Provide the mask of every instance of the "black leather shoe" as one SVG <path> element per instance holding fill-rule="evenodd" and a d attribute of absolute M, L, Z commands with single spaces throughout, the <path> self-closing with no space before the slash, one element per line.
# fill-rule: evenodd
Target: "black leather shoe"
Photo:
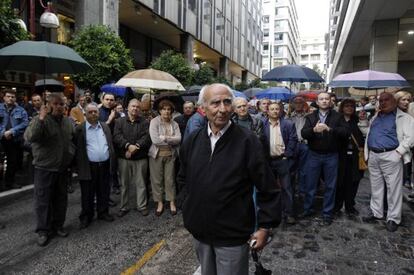
<path fill-rule="evenodd" d="M 67 231 L 62 228 L 57 228 L 59 229 L 56 229 L 54 233 L 57 234 L 55 235 L 63 238 L 65 238 L 70 234 Z"/>
<path fill-rule="evenodd" d="M 99 220 L 103 220 L 107 222 L 112 222 L 114 221 L 114 217 L 111 215 L 107 213 L 100 215 L 98 217 Z"/>
<path fill-rule="evenodd" d="M 347 216 L 357 216 L 359 215 L 359 211 L 354 208 L 350 208 L 352 209 L 348 209 L 345 211 Z"/>
<path fill-rule="evenodd" d="M 368 223 L 374 223 L 378 221 L 382 220 L 382 218 L 379 218 L 375 217 L 372 213 L 371 215 L 364 217 L 362 217 L 362 221 Z"/>
<path fill-rule="evenodd" d="M 119 210 L 118 214 L 117 215 L 118 217 L 122 217 L 126 215 L 129 211 L 130 210 L 121 210 L 123 209 Z"/>
<path fill-rule="evenodd" d="M 38 245 L 42 247 L 46 246 L 48 243 L 49 239 L 47 233 L 41 232 L 43 233 L 38 233 L 37 242 Z"/>
<path fill-rule="evenodd" d="M 146 209 L 138 210 L 138 212 L 143 216 L 148 216 L 149 214 L 149 210 L 145 208 Z"/>
<path fill-rule="evenodd" d="M 386 225 L 386 227 L 387 231 L 391 232 L 395 232 L 398 228 L 398 226 L 394 221 L 390 220 L 389 220 Z"/>
<path fill-rule="evenodd" d="M 314 214 L 314 212 L 312 211 L 305 211 L 297 216 L 299 217 L 297 218 L 304 219 L 309 218 L 313 216 Z"/>

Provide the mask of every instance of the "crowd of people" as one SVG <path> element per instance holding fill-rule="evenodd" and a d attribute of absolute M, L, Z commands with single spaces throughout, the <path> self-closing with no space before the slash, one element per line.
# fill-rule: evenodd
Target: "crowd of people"
<path fill-rule="evenodd" d="M 289 225 L 315 214 L 314 205 L 315 195 L 322 191 L 323 199 L 322 216 L 324 225 L 328 227 L 343 210 L 347 216 L 359 215 L 355 200 L 360 180 L 368 169 L 371 186 L 371 214 L 363 219 L 367 221 L 385 218 L 387 231 L 396 231 L 402 219 L 402 187 L 412 188 L 412 149 L 414 145 L 414 117 L 411 93 L 401 91 L 394 94 L 386 93 L 361 99 L 345 98 L 338 102 L 334 94 L 322 92 L 312 104 L 301 96 L 294 97 L 289 104 L 263 99 L 253 105 L 244 98 L 234 98 L 230 89 L 222 83 L 204 86 L 196 104 L 185 101 L 181 115 L 171 100 L 161 100 L 153 111 L 151 96 L 130 100 L 125 107 L 112 93 L 103 94 L 98 105 L 89 91 L 80 96 L 73 107 L 61 93 L 32 94 L 30 103 L 25 106 L 16 105 L 16 93 L 12 90 L 6 90 L 0 108 L 0 129 L 1 143 L 7 162 L 2 189 L 21 188 L 15 180 L 16 171 L 21 165 L 24 149 L 32 160 L 35 203 L 37 241 L 40 246 L 45 246 L 52 236 L 66 237 L 69 233 L 64 229 L 69 187 L 73 173 L 77 174 L 81 191 L 80 229 L 88 227 L 96 214 L 97 218 L 109 222 L 115 221 L 109 209 L 114 203 L 110 193 L 121 196 L 117 217 L 123 217 L 135 208 L 143 217 L 149 215 L 149 194 L 156 205 L 154 215 L 161 216 L 167 207 L 171 216 L 177 215 L 177 207 L 182 207 L 185 226 L 195 238 L 198 257 L 206 274 L 211 269 L 230 268 L 225 266 L 219 267 L 212 264 L 211 249 L 218 255 L 228 255 L 229 251 L 221 251 L 221 247 L 239 247 L 231 252 L 244 259 L 246 250 L 244 243 L 251 238 L 255 240 L 254 249 L 262 249 L 270 230 L 281 222 Z M 303 213 L 295 208 L 294 200 L 302 203 Z M 245 270 L 245 262 L 237 265 Z"/>

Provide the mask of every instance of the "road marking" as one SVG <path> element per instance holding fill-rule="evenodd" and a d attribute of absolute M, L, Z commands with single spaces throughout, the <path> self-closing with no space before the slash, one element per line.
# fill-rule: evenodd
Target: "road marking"
<path fill-rule="evenodd" d="M 138 271 L 162 248 L 165 244 L 166 243 L 165 240 L 162 240 L 156 244 L 150 249 L 133 265 L 121 273 L 121 275 L 132 275 L 136 273 Z"/>

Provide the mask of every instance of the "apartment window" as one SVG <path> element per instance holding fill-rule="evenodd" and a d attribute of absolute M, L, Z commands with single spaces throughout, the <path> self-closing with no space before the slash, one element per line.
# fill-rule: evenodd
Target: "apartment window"
<path fill-rule="evenodd" d="M 268 37 L 269 35 L 269 29 L 264 29 L 263 31 L 263 35 L 264 37 Z"/>
<path fill-rule="evenodd" d="M 283 41 L 283 33 L 275 33 L 275 41 Z"/>
<path fill-rule="evenodd" d="M 269 44 L 264 44 L 263 47 L 263 51 L 268 51 L 269 49 Z"/>
<path fill-rule="evenodd" d="M 278 46 L 275 46 L 274 49 L 274 54 L 281 54 L 282 52 L 282 47 Z"/>
<path fill-rule="evenodd" d="M 225 36 L 227 41 L 230 41 L 231 30 L 231 26 L 230 21 L 227 20 L 226 23 L 226 28 L 225 30 L 226 36 Z"/>
<path fill-rule="evenodd" d="M 312 62 L 313 61 L 317 61 L 320 60 L 320 55 L 318 54 L 312 54 L 311 57 Z"/>
<path fill-rule="evenodd" d="M 216 28 L 217 34 L 222 35 L 224 35 L 224 18 L 222 12 L 221 12 L 218 10 L 216 10 L 217 14 L 216 15 Z"/>
<path fill-rule="evenodd" d="M 302 45 L 301 48 L 302 51 L 306 51 L 307 49 L 307 45 Z"/>
<path fill-rule="evenodd" d="M 279 13 L 279 8 L 275 8 L 275 15 L 278 15 Z"/>
<path fill-rule="evenodd" d="M 276 28 L 280 28 L 281 26 L 281 21 L 280 20 L 276 20 L 274 23 L 274 27 Z"/>
<path fill-rule="evenodd" d="M 196 5 L 197 1 L 195 0 L 188 0 L 188 9 L 195 13 L 196 13 L 197 6 Z"/>
<path fill-rule="evenodd" d="M 204 23 L 210 26 L 211 26 L 211 6 L 212 8 L 211 0 L 204 0 L 203 9 L 203 13 Z"/>
<path fill-rule="evenodd" d="M 308 55 L 301 55 L 301 60 L 304 61 L 308 61 L 309 57 L 308 59 Z"/>
<path fill-rule="evenodd" d="M 263 19 L 263 23 L 269 23 L 269 16 L 263 16 L 262 19 Z"/>

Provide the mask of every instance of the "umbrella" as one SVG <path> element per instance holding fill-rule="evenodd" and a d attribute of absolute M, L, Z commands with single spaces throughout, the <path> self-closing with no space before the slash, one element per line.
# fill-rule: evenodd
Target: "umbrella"
<path fill-rule="evenodd" d="M 324 82 L 324 79 L 315 71 L 307 67 L 291 64 L 293 65 L 286 65 L 277 67 L 271 70 L 263 76 L 262 81 L 279 81 L 302 82 Z"/>
<path fill-rule="evenodd" d="M 35 83 L 35 91 L 37 92 L 41 92 L 45 90 L 47 90 L 53 92 L 59 92 L 63 91 L 65 87 L 63 83 L 54 79 L 45 79 L 41 80 L 37 80 Z"/>
<path fill-rule="evenodd" d="M 119 96 L 124 97 L 128 89 L 127 87 L 120 86 L 116 86 L 114 83 L 110 83 L 102 86 L 100 88 L 102 92 L 114 94 L 115 96 Z"/>
<path fill-rule="evenodd" d="M 243 98 L 247 100 L 248 100 L 248 98 L 245 94 L 241 92 L 236 90 L 232 90 L 234 97 L 238 97 Z"/>
<path fill-rule="evenodd" d="M 243 91 L 243 92 L 247 97 L 252 98 L 256 96 L 256 94 L 264 90 L 261 88 L 250 88 Z"/>
<path fill-rule="evenodd" d="M 58 44 L 42 41 L 20 41 L 8 46 L 0 49 L 0 70 L 15 70 L 46 74 L 57 73 L 66 73 L 73 74 L 83 72 L 91 69 L 90 65 L 72 49 L 66 46 Z"/>
<path fill-rule="evenodd" d="M 270 88 L 269 88 L 260 92 L 261 93 L 256 94 L 256 98 L 259 99 L 266 99 L 279 100 L 286 101 L 290 99 L 294 96 L 289 89 L 288 89 L 284 87 L 272 87 Z"/>
<path fill-rule="evenodd" d="M 376 89 L 392 87 L 410 87 L 410 84 L 400 75 L 396 73 L 389 73 L 377 71 L 369 70 L 366 70 L 357 72 L 344 74 L 339 75 L 332 80 L 329 86 L 334 88 L 343 87 L 351 87 L 371 89 Z"/>
<path fill-rule="evenodd" d="M 305 100 L 310 101 L 314 101 L 316 100 L 319 93 L 323 91 L 301 91 L 296 94 L 296 95 L 305 98 Z"/>
<path fill-rule="evenodd" d="M 200 92 L 203 87 L 204 86 L 194 85 L 192 86 L 191 86 L 185 89 L 187 90 L 183 93 L 183 95 L 188 96 L 198 96 Z"/>
<path fill-rule="evenodd" d="M 144 88 L 156 90 L 164 90 L 185 91 L 184 87 L 181 84 L 177 79 L 170 74 L 159 70 L 151 69 L 144 69 L 130 72 L 121 78 L 115 85 L 120 86 L 135 88 Z"/>
<path fill-rule="evenodd" d="M 182 113 L 183 111 L 183 105 L 185 101 L 184 100 L 181 95 L 178 95 L 174 93 L 169 92 L 165 92 L 158 95 L 154 102 L 153 108 L 154 110 L 158 110 L 158 106 L 161 101 L 165 99 L 171 101 L 175 107 L 175 110 L 178 112 Z"/>

